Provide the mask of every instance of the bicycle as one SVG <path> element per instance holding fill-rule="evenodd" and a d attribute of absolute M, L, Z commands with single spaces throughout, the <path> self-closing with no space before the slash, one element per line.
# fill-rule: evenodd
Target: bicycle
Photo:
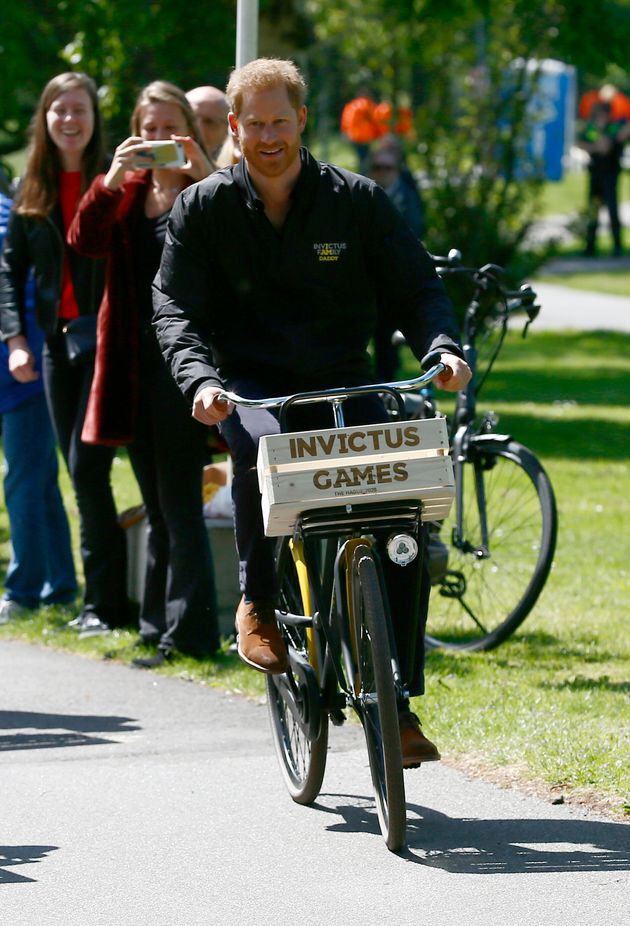
<path fill-rule="evenodd" d="M 377 537 L 387 535 L 387 555 L 402 568 L 422 554 L 421 522 L 445 517 L 451 505 L 454 488 L 445 422 L 440 418 L 400 425 L 405 413 L 401 392 L 419 388 L 445 369 L 441 362 L 414 380 L 264 399 L 247 399 L 226 391 L 220 397 L 239 406 L 280 409 L 281 434 L 262 438 L 257 462 L 266 535 L 278 537 L 276 563 L 279 598 L 276 618 L 288 649 L 290 670 L 284 674 L 266 676 L 268 708 L 275 747 L 286 786 L 294 802 L 312 804 L 321 789 L 326 763 L 329 723 L 343 724 L 347 707 L 354 709 L 364 729 L 379 824 L 388 848 L 396 852 L 405 845 L 406 809 L 397 704 L 407 696 L 404 679 L 410 678 L 412 649 L 403 668 L 397 653 Z M 400 421 L 357 428 L 344 426 L 343 402 L 366 393 L 388 394 L 397 405 Z M 287 413 L 294 405 L 325 401 L 331 404 L 336 428 L 315 432 L 286 432 Z"/>
<path fill-rule="evenodd" d="M 432 257 L 439 275 L 460 274 L 472 279 L 473 293 L 464 316 L 462 335 L 463 353 L 474 375 L 466 390 L 458 393 L 450 425 L 450 442 L 457 490 L 451 516 L 430 534 L 429 553 L 432 589 L 426 638 L 426 647 L 476 651 L 492 649 L 502 643 L 520 626 L 536 604 L 551 569 L 557 536 L 557 513 L 553 489 L 545 469 L 533 453 L 508 434 L 497 432 L 498 417 L 490 410 L 477 419 L 477 399 L 504 341 L 510 317 L 523 311 L 527 316 L 523 337 L 539 312 L 535 293 L 527 284 L 514 291 L 501 284 L 502 268 L 490 263 L 478 269 L 462 266 L 460 253 L 453 249 L 447 257 Z M 412 417 L 430 418 L 439 413 L 430 390 L 416 396 Z"/>

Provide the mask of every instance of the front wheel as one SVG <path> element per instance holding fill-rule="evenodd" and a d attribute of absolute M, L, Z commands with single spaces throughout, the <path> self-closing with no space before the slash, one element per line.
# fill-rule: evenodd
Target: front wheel
<path fill-rule="evenodd" d="M 524 621 L 536 602 L 547 579 L 554 555 L 557 529 L 557 515 L 552 485 L 543 467 L 531 452 L 517 442 L 494 440 L 481 436 L 470 441 L 456 492 L 463 493 L 463 520 L 461 537 L 455 538 L 455 506 L 441 528 L 440 537 L 448 552 L 448 565 L 432 591 L 426 637 L 426 646 L 465 650 L 488 650 L 500 644 Z"/>
<path fill-rule="evenodd" d="M 379 822 L 387 846 L 392 852 L 401 849 L 406 842 L 406 807 L 396 692 L 393 674 L 393 663 L 385 609 L 376 565 L 370 549 L 360 545 L 354 552 L 352 563 L 352 610 L 355 632 L 355 645 L 360 692 L 353 702 L 364 728 Z"/>
<path fill-rule="evenodd" d="M 286 674 L 266 677 L 267 701 L 273 739 L 284 782 L 293 800 L 301 804 L 311 804 L 319 793 L 325 771 L 328 741 L 328 716 L 321 706 L 320 691 L 316 672 L 309 660 L 309 641 L 304 627 L 281 626 L 289 654 L 290 670 Z M 285 538 L 279 542 L 276 564 L 280 595 L 280 611 L 307 616 L 312 610 L 308 591 L 301 589 L 289 541 Z"/>

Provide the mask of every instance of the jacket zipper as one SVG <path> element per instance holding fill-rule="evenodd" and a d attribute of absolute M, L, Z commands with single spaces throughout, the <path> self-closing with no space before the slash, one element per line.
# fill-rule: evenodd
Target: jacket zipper
<path fill-rule="evenodd" d="M 63 278 L 63 267 L 64 247 L 64 243 L 60 232 L 56 225 L 53 221 L 50 216 L 46 216 L 46 220 L 54 231 L 56 237 L 60 245 L 59 275 L 58 278 L 58 296 L 55 308 L 55 328 L 57 322 L 60 304 Z"/>

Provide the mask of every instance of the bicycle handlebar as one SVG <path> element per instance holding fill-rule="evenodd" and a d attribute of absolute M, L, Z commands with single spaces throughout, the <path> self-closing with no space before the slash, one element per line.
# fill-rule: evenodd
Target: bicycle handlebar
<path fill-rule="evenodd" d="M 463 266 L 461 262 L 461 253 L 456 249 L 451 249 L 446 257 L 430 255 L 437 272 L 441 276 L 461 274 L 470 276 L 477 287 L 482 290 L 488 291 L 493 287 L 505 301 L 505 306 L 508 314 L 524 310 L 528 313 L 530 322 L 534 320 L 540 310 L 540 306 L 535 305 L 537 295 L 530 285 L 525 283 L 517 290 L 510 290 L 501 284 L 499 277 L 506 272 L 501 266 L 489 263 L 479 268 Z"/>
<path fill-rule="evenodd" d="M 447 365 L 439 362 L 420 376 L 412 379 L 397 382 L 374 384 L 352 387 L 346 387 L 294 394 L 285 396 L 255 399 L 240 396 L 227 390 L 222 391 L 217 397 L 218 402 L 228 402 L 248 408 L 278 408 L 291 399 L 296 404 L 310 404 L 323 401 L 336 403 L 365 394 L 371 394 L 381 392 L 405 392 L 414 390 L 427 384 L 446 369 Z"/>

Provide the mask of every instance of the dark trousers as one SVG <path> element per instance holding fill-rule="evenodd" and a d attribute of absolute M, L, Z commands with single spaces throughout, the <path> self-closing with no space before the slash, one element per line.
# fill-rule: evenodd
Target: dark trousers
<path fill-rule="evenodd" d="M 175 647 L 181 651 L 201 655 L 214 650 L 219 646 L 213 561 L 203 515 L 202 477 L 206 454 L 208 430 L 192 418 L 190 408 L 168 371 L 152 331 L 145 329 L 141 340 L 140 363 L 140 392 L 135 439 L 127 450 L 141 490 L 149 522 L 148 556 L 144 598 L 140 616 L 140 632 L 143 639 L 160 643 L 165 648 Z"/>
<path fill-rule="evenodd" d="M 273 598 L 276 593 L 274 566 L 275 538 L 265 538 L 256 466 L 259 441 L 262 436 L 279 433 L 280 425 L 275 411 L 243 408 L 237 408 L 219 427 L 229 447 L 233 462 L 232 492 L 234 508 L 236 541 L 240 566 L 240 589 L 248 599 Z M 406 681 L 413 695 L 423 692 L 424 636 L 430 585 L 426 571 L 426 558 L 422 555 L 407 567 L 395 566 L 385 552 L 386 537 L 377 538 L 388 591 L 398 650 Z M 328 404 L 293 407 L 288 418 L 289 431 L 300 431 L 334 427 L 332 413 Z M 344 403 L 345 422 L 350 426 L 389 421 L 384 406 L 376 396 L 367 396 Z M 286 381 L 269 381 L 264 384 L 245 378 L 230 378 L 227 382 L 227 389 L 243 396 L 255 398 L 285 394 L 289 391 Z M 313 386 L 300 386 L 292 381 L 289 385 L 292 392 L 317 388 Z M 423 532 L 421 540 L 421 551 L 426 545 Z"/>
<path fill-rule="evenodd" d="M 599 220 L 599 209 L 604 205 L 609 213 L 611 230 L 615 254 L 621 252 L 621 225 L 619 216 L 617 188 L 619 173 L 612 171 L 591 170 L 589 188 L 589 218 L 587 228 L 587 240 L 586 249 L 588 254 L 594 254 L 596 238 Z"/>
<path fill-rule="evenodd" d="M 59 332 L 49 337 L 44 347 L 42 363 L 47 402 L 59 445 L 71 478 L 78 508 L 80 525 L 80 545 L 85 581 L 84 611 L 93 612 L 112 627 L 123 626 L 128 622 L 126 587 L 126 554 L 124 533 L 117 520 L 117 513 L 110 481 L 110 475 L 115 449 L 87 444 L 80 440 L 93 373 L 93 363 L 70 366 L 65 351 L 63 334 Z"/>

